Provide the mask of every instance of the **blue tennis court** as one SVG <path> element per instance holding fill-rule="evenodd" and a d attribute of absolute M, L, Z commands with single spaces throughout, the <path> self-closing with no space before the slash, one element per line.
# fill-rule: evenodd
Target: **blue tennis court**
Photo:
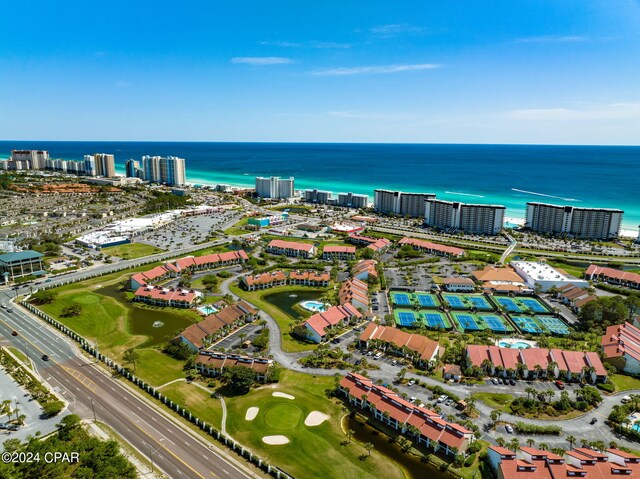
<path fill-rule="evenodd" d="M 527 307 L 527 308 L 536 313 L 543 313 L 547 311 L 540 303 L 536 299 L 528 298 L 522 298 L 524 299 L 520 299 L 520 302 Z"/>
<path fill-rule="evenodd" d="M 534 319 L 526 316 L 519 316 L 512 318 L 523 332 L 535 334 L 538 334 L 543 332 L 539 325 L 535 321 Z"/>
<path fill-rule="evenodd" d="M 417 299 L 421 306 L 426 307 L 437 307 L 438 305 L 435 299 L 432 295 L 424 294 L 416 294 Z"/>
<path fill-rule="evenodd" d="M 507 331 L 506 327 L 500 318 L 494 315 L 483 315 L 479 317 L 481 317 L 492 331 L 503 332 Z"/>
<path fill-rule="evenodd" d="M 477 309 L 481 310 L 485 310 L 492 309 L 491 307 L 485 298 L 481 296 L 467 296 L 467 298 Z"/>
<path fill-rule="evenodd" d="M 396 292 L 392 293 L 391 294 L 393 302 L 397 305 L 408 306 L 411 304 L 410 299 L 408 294 L 404 293 L 394 293 Z"/>
<path fill-rule="evenodd" d="M 404 312 L 397 312 L 398 323 L 402 326 L 414 326 L 416 322 L 416 317 L 414 313 L 412 312 L 408 312 L 402 311 Z"/>
<path fill-rule="evenodd" d="M 455 317 L 459 323 L 462 328 L 467 331 L 472 330 L 476 331 L 481 330 L 471 315 L 460 314 L 456 314 Z"/>
<path fill-rule="evenodd" d="M 437 313 L 425 313 L 423 315 L 427 324 L 431 328 L 441 328 L 446 329 L 447 327 L 441 314 Z"/>
<path fill-rule="evenodd" d="M 505 297 L 496 297 L 497 302 L 509 312 L 521 312 L 521 309 L 516 303 L 513 299 Z"/>
<path fill-rule="evenodd" d="M 564 324 L 560 319 L 553 317 L 540 316 L 536 316 L 537 320 L 552 333 L 559 335 L 569 335 L 570 331 L 569 327 Z"/>
<path fill-rule="evenodd" d="M 462 309 L 466 308 L 460 297 L 452 295 L 443 295 L 443 297 L 452 308 L 457 308 Z"/>

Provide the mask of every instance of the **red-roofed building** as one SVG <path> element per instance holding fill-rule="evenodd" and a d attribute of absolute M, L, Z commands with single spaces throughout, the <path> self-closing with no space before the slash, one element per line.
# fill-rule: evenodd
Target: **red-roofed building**
<path fill-rule="evenodd" d="M 378 273 L 376 267 L 378 261 L 372 260 L 361 260 L 352 267 L 351 273 L 352 277 L 363 281 L 367 281 L 370 276 L 378 278 Z"/>
<path fill-rule="evenodd" d="M 615 366 L 618 370 L 623 371 L 629 374 L 640 374 L 640 329 L 630 323 L 626 322 L 624 324 L 609 326 L 606 331 L 601 340 L 601 344 L 604 360 Z"/>
<path fill-rule="evenodd" d="M 351 323 L 355 319 L 359 319 L 363 317 L 362 313 L 350 303 L 345 303 L 337 306 L 334 306 L 323 312 L 317 313 L 306 320 L 304 324 L 307 334 L 307 338 L 314 342 L 319 343 L 327 339 L 327 330 L 328 330 Z"/>
<path fill-rule="evenodd" d="M 398 356 L 404 356 L 409 358 L 419 366 L 424 368 L 432 366 L 438 357 L 440 349 L 438 342 L 418 334 L 410 334 L 395 328 L 384 326 L 374 323 L 370 323 L 361 334 L 359 340 L 367 348 L 377 348 Z"/>
<path fill-rule="evenodd" d="M 310 258 L 314 255 L 315 249 L 313 245 L 305 243 L 281 240 L 274 239 L 268 244 L 267 249 L 268 253 L 286 255 L 286 256 Z"/>
<path fill-rule="evenodd" d="M 221 352 L 207 351 L 201 351 L 196 358 L 195 362 L 197 371 L 201 374 L 212 377 L 221 376 L 226 368 L 233 366 L 240 366 L 248 368 L 254 371 L 256 381 L 265 383 L 267 379 L 269 370 L 273 363 L 273 360 L 266 358 L 252 357 L 235 354 Z"/>
<path fill-rule="evenodd" d="M 339 304 L 350 303 L 357 308 L 365 312 L 369 310 L 370 305 L 368 293 L 368 284 L 356 278 L 352 278 L 343 282 L 338 293 Z"/>
<path fill-rule="evenodd" d="M 487 374 L 508 377 L 514 377 L 519 373 L 526 379 L 546 378 L 550 375 L 556 378 L 561 377 L 568 381 L 580 381 L 585 380 L 592 383 L 607 381 L 607 373 L 597 353 L 576 351 L 566 351 L 558 349 L 535 348 L 521 349 L 504 348 L 496 346 L 474 345 L 468 345 L 466 349 L 466 365 L 482 368 Z"/>
<path fill-rule="evenodd" d="M 603 479 L 617 479 L 621 477 L 627 477 L 631 478 L 640 477 L 640 457 L 615 449 L 607 449 L 604 454 L 591 449 L 579 448 L 566 452 L 564 457 L 555 454 L 548 451 L 522 447 L 518 454 L 507 449 L 494 446 L 489 446 L 488 451 L 488 461 L 498 479 L 563 479 L 568 478 Z"/>
<path fill-rule="evenodd" d="M 392 390 L 375 384 L 369 378 L 353 373 L 348 373 L 340 382 L 339 389 L 349 403 L 372 414 L 374 418 L 397 431 L 417 437 L 419 443 L 427 446 L 446 455 L 453 455 L 464 452 L 474 439 L 472 431 L 454 423 L 450 423 L 440 418 L 438 414 L 430 410 L 415 405 L 405 400 Z"/>
<path fill-rule="evenodd" d="M 325 260 L 332 260 L 336 258 L 344 260 L 351 260 L 355 259 L 356 253 L 356 248 L 353 246 L 348 246 L 328 245 L 324 247 L 323 252 L 322 258 Z"/>
<path fill-rule="evenodd" d="M 134 301 L 138 301 L 157 306 L 166 306 L 186 308 L 195 306 L 203 297 L 202 293 L 192 290 L 168 288 L 147 285 L 139 287 L 134 294 Z"/>
<path fill-rule="evenodd" d="M 464 249 L 430 242 L 414 238 L 404 237 L 397 243 L 400 245 L 409 245 L 416 249 L 432 254 L 443 256 L 456 257 L 462 257 L 465 253 Z"/>
<path fill-rule="evenodd" d="M 587 269 L 584 274 L 585 279 L 593 281 L 603 281 L 608 283 L 627 287 L 636 289 L 640 289 L 640 274 L 631 272 L 622 271 L 611 268 L 594 265 L 592 264 Z"/>
<path fill-rule="evenodd" d="M 330 280 L 330 276 L 329 272 L 321 271 L 295 271 L 286 272 L 279 270 L 253 275 L 248 275 L 243 277 L 239 283 L 248 291 L 263 289 L 285 285 L 297 285 L 317 287 L 325 287 L 329 285 Z"/>
<path fill-rule="evenodd" d="M 449 277 L 443 279 L 443 284 L 446 291 L 455 292 L 475 292 L 475 283 L 472 279 L 464 277 Z"/>
<path fill-rule="evenodd" d="M 380 253 L 387 249 L 392 243 L 391 241 L 385 238 L 374 238 L 353 234 L 349 236 L 348 241 L 354 244 L 359 245 L 366 245 L 367 248 L 372 250 L 377 253 Z"/>

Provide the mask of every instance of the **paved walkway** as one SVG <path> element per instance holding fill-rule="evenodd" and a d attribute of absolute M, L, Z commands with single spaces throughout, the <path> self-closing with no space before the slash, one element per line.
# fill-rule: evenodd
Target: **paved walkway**
<path fill-rule="evenodd" d="M 168 382 L 159 386 L 155 387 L 155 389 L 159 389 L 169 385 L 178 382 L 182 382 L 187 380 L 184 378 L 180 378 Z"/>

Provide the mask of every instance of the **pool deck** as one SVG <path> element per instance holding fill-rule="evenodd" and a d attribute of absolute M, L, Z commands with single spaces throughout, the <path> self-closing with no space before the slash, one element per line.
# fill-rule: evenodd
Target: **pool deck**
<path fill-rule="evenodd" d="M 505 346 L 500 346 L 500 343 L 505 343 L 511 345 L 515 343 L 521 343 L 528 344 L 530 348 L 537 348 L 537 342 L 529 340 L 517 338 L 506 338 L 502 339 L 496 340 L 495 345 L 500 347 L 504 347 Z"/>

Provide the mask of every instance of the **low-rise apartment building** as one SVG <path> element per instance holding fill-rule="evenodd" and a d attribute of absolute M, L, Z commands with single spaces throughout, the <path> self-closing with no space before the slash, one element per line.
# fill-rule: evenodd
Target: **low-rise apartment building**
<path fill-rule="evenodd" d="M 323 312 L 315 314 L 305 321 L 304 325 L 308 339 L 316 343 L 320 343 L 327 339 L 328 331 L 337 327 L 345 326 L 355 320 L 362 318 L 362 313 L 354 306 L 350 303 L 346 303 L 336 306 L 334 306 Z"/>
<path fill-rule="evenodd" d="M 211 377 L 217 377 L 221 376 L 227 368 L 235 366 L 246 367 L 254 372 L 256 381 L 263 383 L 267 381 L 269 368 L 273 365 L 273 360 L 268 358 L 252 357 L 236 354 L 212 351 L 200 351 L 195 362 L 197 371 L 201 374 Z"/>
<path fill-rule="evenodd" d="M 612 268 L 594 265 L 592 264 L 587 269 L 584 274 L 585 279 L 592 281 L 598 281 L 616 285 L 623 286 L 636 289 L 640 289 L 640 274 L 636 273 L 617 270 Z"/>
<path fill-rule="evenodd" d="M 414 238 L 404 237 L 397 243 L 401 246 L 406 244 L 413 247 L 414 249 L 441 256 L 456 257 L 462 257 L 465 253 L 464 249 L 430 242 Z"/>
<path fill-rule="evenodd" d="M 437 360 L 440 350 L 439 343 L 419 334 L 410 334 L 393 327 L 384 326 L 374 323 L 370 323 L 361 334 L 359 338 L 360 344 L 368 348 L 376 348 L 397 356 L 406 357 L 410 359 L 418 366 L 424 368 L 432 366 Z"/>
<path fill-rule="evenodd" d="M 267 247 L 267 252 L 274 254 L 279 254 L 294 257 L 299 257 L 310 258 L 314 255 L 315 249 L 314 245 L 306 243 L 296 242 L 281 240 L 272 240 Z"/>
<path fill-rule="evenodd" d="M 601 344 L 603 356 L 605 361 L 615 366 L 618 370 L 635 375 L 640 374 L 640 329 L 628 322 L 618 325 L 613 325 L 608 327 L 601 339 Z"/>
<path fill-rule="evenodd" d="M 315 287 L 328 287 L 330 280 L 330 273 L 325 271 L 316 271 L 312 270 L 306 271 L 293 271 L 287 272 L 279 270 L 253 275 L 248 275 L 242 278 L 240 282 L 241 286 L 248 291 L 252 291 L 286 285 L 297 285 Z"/>
<path fill-rule="evenodd" d="M 325 260 L 332 260 L 336 258 L 343 260 L 351 260 L 355 259 L 356 255 L 356 248 L 353 246 L 328 245 L 324 247 L 323 252 L 322 258 Z"/>

